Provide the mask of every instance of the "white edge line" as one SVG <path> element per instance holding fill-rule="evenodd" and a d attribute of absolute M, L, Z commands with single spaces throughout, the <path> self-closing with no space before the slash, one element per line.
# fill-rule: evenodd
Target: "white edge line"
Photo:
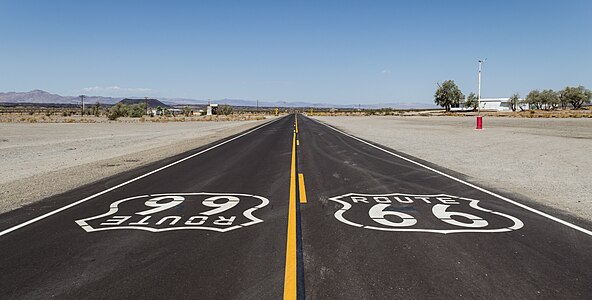
<path fill-rule="evenodd" d="M 283 117 L 265 123 L 233 138 L 227 140 L 196 153 L 186 157 L 154 170 L 134 178 L 112 187 L 77 201 L 34 218 L 4 230 L 0 232 L 0 236 L 2 236 L 31 224 L 80 204 L 104 194 L 141 179 L 158 172 L 197 156 L 235 140 L 282 119 Z"/>
<path fill-rule="evenodd" d="M 515 201 L 480 187 L 430 167 L 423 164 L 397 154 L 377 146 L 333 127 L 323 122 L 310 118 L 313 121 L 328 127 L 333 130 L 358 141 L 365 144 L 389 154 L 406 161 L 436 173 L 480 191 L 527 210 L 534 213 L 557 222 L 588 235 L 592 236 L 592 231 L 568 222 L 548 214 Z"/>

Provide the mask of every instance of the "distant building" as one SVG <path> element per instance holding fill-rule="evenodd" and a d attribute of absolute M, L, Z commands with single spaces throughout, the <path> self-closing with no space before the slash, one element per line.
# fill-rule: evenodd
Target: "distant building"
<path fill-rule="evenodd" d="M 481 98 L 480 101 L 480 111 L 498 111 L 502 112 L 511 110 L 509 100 L 509 98 Z M 470 107 L 465 107 L 463 102 L 458 106 L 460 107 L 455 107 L 451 108 L 451 111 L 471 111 L 474 110 Z M 528 104 L 519 104 L 519 109 L 524 110 L 528 110 Z M 519 99 L 520 102 L 524 99 Z"/>
<path fill-rule="evenodd" d="M 501 111 L 510 111 L 510 108 L 508 98 L 482 98 L 480 101 L 480 110 Z"/>
<path fill-rule="evenodd" d="M 206 112 L 206 115 L 217 115 L 218 113 L 218 104 L 208 104 Z"/>
<path fill-rule="evenodd" d="M 499 111 L 509 111 L 511 110 L 509 100 L 509 98 L 482 98 L 480 101 L 480 110 Z M 528 105 L 526 104 L 520 104 L 518 105 L 521 110 L 528 110 Z M 524 99 L 519 99 L 520 102 Z"/>

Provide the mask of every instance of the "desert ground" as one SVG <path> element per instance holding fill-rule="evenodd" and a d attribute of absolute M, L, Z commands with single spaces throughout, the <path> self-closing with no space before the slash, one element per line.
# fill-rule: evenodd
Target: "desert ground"
<path fill-rule="evenodd" d="M 549 206 L 587 220 L 592 220 L 592 162 L 588 153 L 592 146 L 592 120 L 588 119 L 520 118 L 484 117 L 484 130 L 475 130 L 476 117 L 416 116 L 403 117 L 397 116 L 346 117 L 317 116 L 316 119 L 361 138 L 384 145 L 396 150 L 467 176 L 470 181 L 484 187 L 489 187 L 526 200 Z"/>
<path fill-rule="evenodd" d="M 44 123 L 13 122 L 0 124 L 0 209 L 1 213 L 50 196 L 55 195 L 94 181 L 196 148 L 259 125 L 267 120 L 231 121 L 222 118 L 217 122 L 140 122 L 136 119 L 122 120 L 112 122 L 96 119 L 92 122 Z"/>

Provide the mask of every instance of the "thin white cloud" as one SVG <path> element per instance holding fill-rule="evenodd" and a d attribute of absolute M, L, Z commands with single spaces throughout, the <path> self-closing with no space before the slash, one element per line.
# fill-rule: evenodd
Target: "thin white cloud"
<path fill-rule="evenodd" d="M 391 70 L 385 69 L 380 72 L 383 74 L 391 74 Z"/>
<path fill-rule="evenodd" d="M 105 87 L 99 86 L 95 86 L 91 87 L 87 87 L 82 89 L 83 91 L 88 92 L 149 92 L 153 91 L 152 89 L 148 88 L 132 88 L 116 86 L 109 86 Z"/>

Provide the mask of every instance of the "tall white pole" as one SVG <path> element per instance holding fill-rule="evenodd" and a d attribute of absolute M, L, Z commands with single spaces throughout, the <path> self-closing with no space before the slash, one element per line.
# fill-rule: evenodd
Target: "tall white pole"
<path fill-rule="evenodd" d="M 482 64 L 488 59 L 486 58 L 482 60 L 480 60 L 478 61 L 479 65 L 478 74 L 478 111 L 478 115 L 480 115 L 480 109 L 481 91 L 481 82 Z"/>
<path fill-rule="evenodd" d="M 478 79 L 478 115 L 480 115 L 480 103 L 481 95 L 480 97 L 481 89 L 481 78 L 482 60 L 479 60 Z"/>

